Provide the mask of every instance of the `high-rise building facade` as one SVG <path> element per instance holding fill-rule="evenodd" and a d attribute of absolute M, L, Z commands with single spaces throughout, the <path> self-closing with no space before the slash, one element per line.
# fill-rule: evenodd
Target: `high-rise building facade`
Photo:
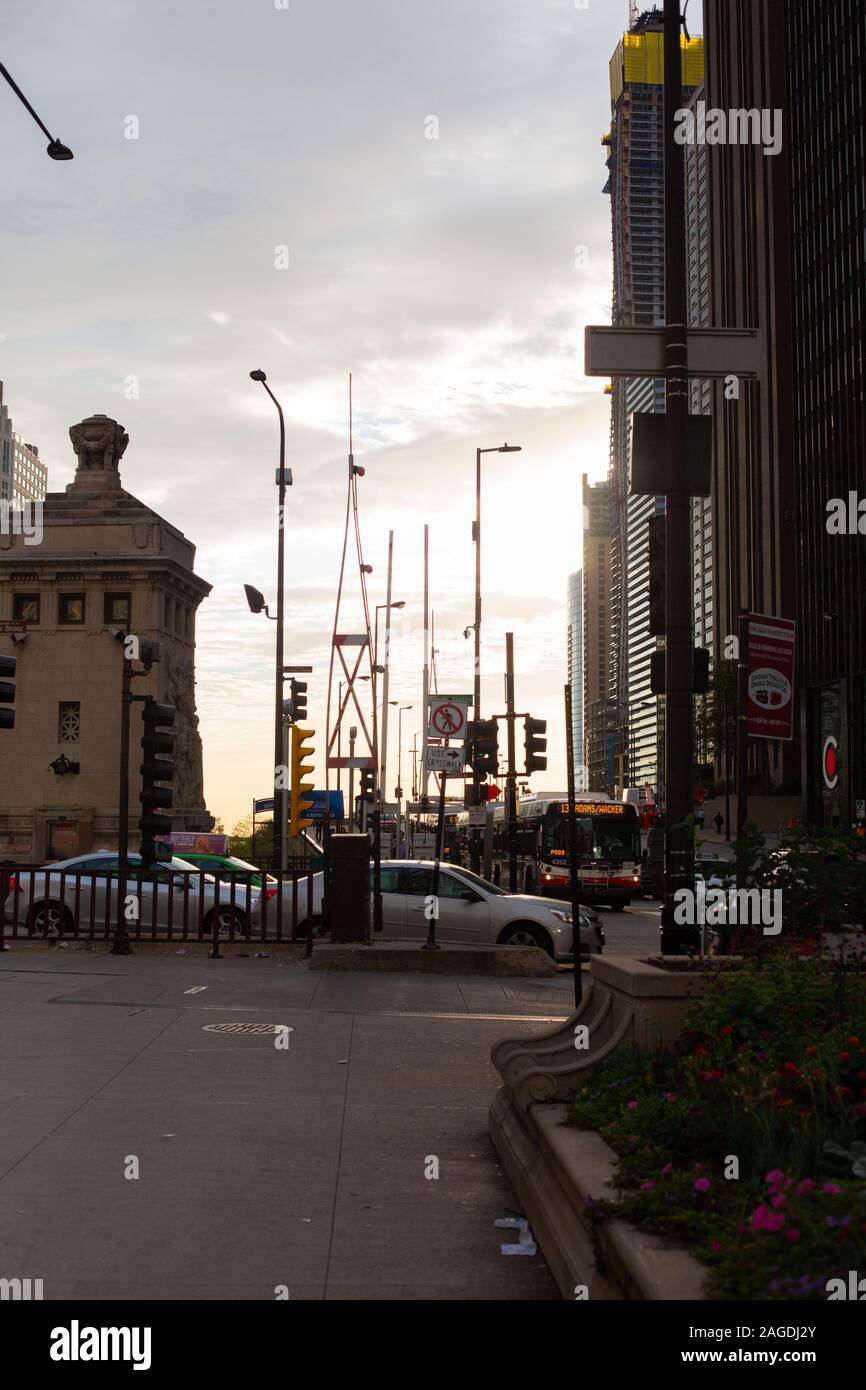
<path fill-rule="evenodd" d="M 611 197 L 613 261 L 613 325 L 651 328 L 664 323 L 664 163 L 663 14 L 655 7 L 641 14 L 619 43 L 610 64 L 612 119 L 607 145 L 609 177 L 605 190 Z M 649 634 L 649 519 L 664 508 L 661 497 L 631 496 L 629 474 L 630 419 L 635 412 L 664 412 L 664 380 L 620 378 L 613 383 L 610 458 L 611 514 L 611 602 L 613 607 L 607 725 L 613 708 L 615 783 L 620 791 L 625 784 L 660 785 L 663 762 L 663 712 L 650 690 L 650 662 L 660 641 Z M 682 37 L 683 100 L 689 100 L 703 79 L 703 39 Z"/>
<path fill-rule="evenodd" d="M 804 712 L 802 767 L 808 821 L 845 830 L 866 820 L 866 538 L 851 521 L 852 507 L 866 497 L 866 403 L 864 399 L 864 324 L 866 320 L 866 179 L 864 74 L 866 70 L 866 30 L 862 0 L 787 0 L 784 6 L 789 123 L 794 411 L 792 451 L 798 540 L 799 656 Z M 828 502 L 845 502 L 848 524 L 840 533 L 828 530 Z"/>
<path fill-rule="evenodd" d="M 569 577 L 567 595 L 567 659 L 568 679 L 571 695 L 573 762 L 576 788 L 581 788 L 583 777 L 579 770 L 585 765 L 583 701 L 584 697 L 583 606 L 583 573 L 579 570 Z"/>
<path fill-rule="evenodd" d="M 13 433 L 13 461 L 11 487 L 11 496 L 13 500 L 23 502 L 44 501 L 47 491 L 47 469 L 40 459 L 37 447 L 24 441 L 18 433 Z"/>
<path fill-rule="evenodd" d="M 0 381 L 0 500 L 16 502 L 31 502 L 44 500 L 47 490 L 47 468 L 40 460 L 37 447 L 24 441 L 14 430 L 8 407 L 4 401 L 3 383 Z"/>
<path fill-rule="evenodd" d="M 585 474 L 582 481 L 583 523 L 583 687 L 584 737 L 590 790 L 603 790 L 614 779 L 613 750 L 608 724 L 611 644 L 611 489 L 608 479 L 591 485 Z"/>
<path fill-rule="evenodd" d="M 797 617 L 797 555 L 792 423 L 792 349 L 789 169 L 790 132 L 785 129 L 779 154 L 766 154 L 762 143 L 731 142 L 705 146 L 710 183 L 710 242 L 711 324 L 720 328 L 754 328 L 760 333 L 759 379 L 712 384 L 715 662 L 724 659 L 725 646 L 736 633 L 740 609 L 790 619 Z M 784 0 L 704 0 L 706 54 L 705 98 L 709 109 L 785 112 L 786 34 Z M 773 828 L 797 805 L 800 786 L 799 730 L 792 741 L 753 739 L 749 749 L 750 814 Z M 760 797 L 766 814 L 758 814 Z"/>

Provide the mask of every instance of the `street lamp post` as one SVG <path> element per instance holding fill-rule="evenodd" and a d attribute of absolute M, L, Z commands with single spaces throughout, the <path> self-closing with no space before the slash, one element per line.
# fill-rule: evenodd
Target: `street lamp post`
<path fill-rule="evenodd" d="M 280 404 L 268 385 L 264 371 L 258 369 L 250 372 L 251 379 L 261 383 L 277 409 L 279 420 L 279 467 L 277 476 L 278 494 L 277 614 L 276 621 L 274 749 L 275 803 L 273 847 L 273 869 L 278 875 L 284 867 L 288 812 L 287 768 L 279 776 L 278 769 L 282 766 L 283 756 L 284 615 L 284 537 L 285 501 L 287 480 L 285 466 L 285 429 L 283 412 Z M 281 786 L 275 786 L 278 779 Z"/>
<path fill-rule="evenodd" d="M 73 159 L 73 152 L 53 136 L 2 63 L 0 63 L 0 73 L 11 87 L 48 139 L 47 154 L 56 161 L 65 161 Z"/>
<path fill-rule="evenodd" d="M 481 632 L 482 610 L 481 587 L 481 459 L 483 454 L 495 452 L 500 453 L 521 452 L 521 446 L 505 445 L 476 450 L 476 509 L 472 532 L 475 551 L 474 661 L 473 704 L 473 720 L 477 722 L 481 717 Z M 478 873 L 481 867 L 481 832 L 475 827 L 471 837 L 471 861 L 473 870 Z M 473 770 L 472 785 L 472 804 L 477 807 L 480 803 L 480 780 L 477 770 Z"/>
<path fill-rule="evenodd" d="M 399 857 L 402 816 L 402 798 L 403 794 L 402 783 L 402 713 L 413 709 L 412 704 L 399 707 L 398 714 L 398 765 L 396 795 L 397 807 L 396 838 L 396 850 Z M 404 845 L 406 839 L 404 834 Z"/>

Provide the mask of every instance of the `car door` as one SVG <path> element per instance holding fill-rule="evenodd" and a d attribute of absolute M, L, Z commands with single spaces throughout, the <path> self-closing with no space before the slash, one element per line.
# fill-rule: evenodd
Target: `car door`
<path fill-rule="evenodd" d="M 490 938 L 490 926 L 491 916 L 488 902 L 484 894 L 466 880 L 443 866 L 440 871 L 439 892 L 439 914 L 437 932 L 442 940 L 467 945 L 489 944 Z"/>
<path fill-rule="evenodd" d="M 440 870 L 438 890 L 438 916 L 436 924 L 436 936 L 442 940 L 463 944 L 485 944 L 490 938 L 490 914 L 486 898 L 443 864 Z M 407 933 L 410 940 L 426 939 L 429 933 L 429 917 L 433 888 L 433 866 L 400 870 L 400 883 L 406 890 L 407 916 Z"/>
<path fill-rule="evenodd" d="M 405 940 L 407 932 L 407 900 L 405 894 L 400 889 L 399 875 L 403 872 L 394 866 L 381 865 L 381 881 L 383 924 L 382 938 Z M 370 872 L 371 908 L 372 914 L 372 897 L 374 885 L 374 872 L 371 864 Z"/>

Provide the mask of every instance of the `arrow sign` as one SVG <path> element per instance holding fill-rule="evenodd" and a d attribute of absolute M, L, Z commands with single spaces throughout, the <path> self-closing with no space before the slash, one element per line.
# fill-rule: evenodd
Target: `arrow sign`
<path fill-rule="evenodd" d="M 432 772 L 439 772 L 448 775 L 458 775 L 464 771 L 464 751 L 462 747 L 451 748 L 440 746 L 428 746 L 426 757 L 426 770 Z"/>

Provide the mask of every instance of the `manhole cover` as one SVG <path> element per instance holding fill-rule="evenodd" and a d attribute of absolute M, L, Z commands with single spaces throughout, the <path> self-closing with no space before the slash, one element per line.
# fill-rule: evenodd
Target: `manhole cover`
<path fill-rule="evenodd" d="M 566 1007 L 573 1003 L 573 994 L 569 991 L 549 989 L 545 990 L 519 990 L 503 987 L 503 991 L 507 999 L 516 1002 L 550 1004 L 561 1005 Z"/>
<path fill-rule="evenodd" d="M 280 1033 L 291 1033 L 294 1029 L 285 1025 L 245 1022 L 227 1022 L 205 1025 L 201 1030 L 217 1033 L 226 1034 L 273 1035 Z"/>

